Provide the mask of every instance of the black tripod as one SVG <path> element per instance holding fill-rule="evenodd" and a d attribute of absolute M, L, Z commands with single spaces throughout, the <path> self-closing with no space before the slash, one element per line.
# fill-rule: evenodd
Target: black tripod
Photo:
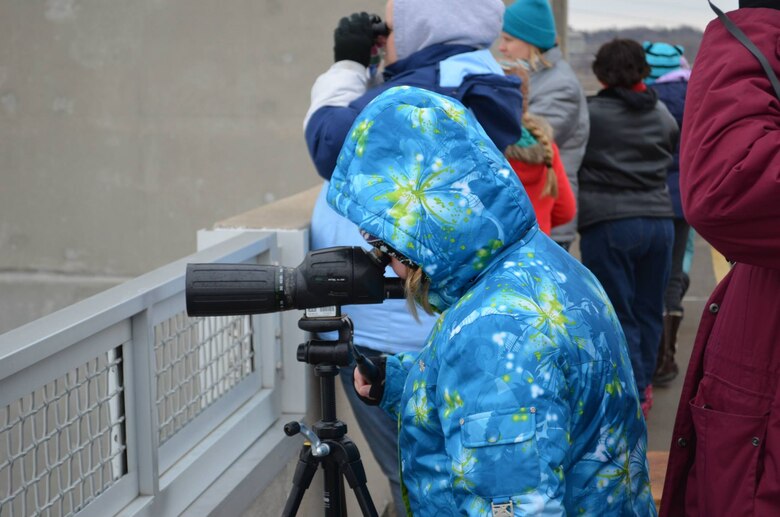
<path fill-rule="evenodd" d="M 336 316 L 324 318 L 303 316 L 299 321 L 299 328 L 314 334 L 338 330 L 338 341 L 310 340 L 298 347 L 297 360 L 314 365 L 315 373 L 320 379 L 322 418 L 310 428 L 299 422 L 291 422 L 285 425 L 284 431 L 289 437 L 302 432 L 308 441 L 302 447 L 293 480 L 293 487 L 289 495 L 282 516 L 289 517 L 296 515 L 305 491 L 310 485 L 319 465 L 324 468 L 324 505 L 326 517 L 341 517 L 346 515 L 343 475 L 354 492 L 364 516 L 378 517 L 366 485 L 367 480 L 357 447 L 346 434 L 346 424 L 336 418 L 335 380 L 340 368 L 351 364 L 354 357 L 367 377 L 376 378 L 369 369 L 376 369 L 368 360 L 354 350 L 352 343 L 352 323 L 348 316 L 340 316 L 340 308 L 336 308 Z"/>

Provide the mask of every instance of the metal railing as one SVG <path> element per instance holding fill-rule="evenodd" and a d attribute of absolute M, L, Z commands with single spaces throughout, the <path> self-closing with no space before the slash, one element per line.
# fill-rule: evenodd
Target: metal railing
<path fill-rule="evenodd" d="M 252 329 L 249 316 L 232 317 L 190 318 L 183 314 L 178 314 L 155 326 L 155 342 L 154 346 L 157 384 L 157 405 L 159 426 L 158 441 L 162 444 L 209 406 L 254 372 L 252 341 Z"/>
<path fill-rule="evenodd" d="M 279 263 L 280 253 L 275 232 L 247 232 L 0 336 L 0 517 L 92 515 L 175 515 L 181 512 L 278 419 L 283 409 L 282 381 L 286 362 L 281 346 L 282 322 L 279 314 L 236 317 L 188 318 L 185 313 L 184 282 L 186 262 L 218 262 Z"/>
<path fill-rule="evenodd" d="M 127 473 L 126 448 L 124 433 L 125 418 L 120 405 L 124 389 L 119 380 L 118 370 L 122 368 L 122 358 L 115 348 L 67 372 L 36 390 L 6 405 L 0 414 L 0 487 L 6 487 L 0 501 L 0 515 L 19 515 L 45 514 L 52 515 L 69 515 L 86 504 L 111 486 Z"/>

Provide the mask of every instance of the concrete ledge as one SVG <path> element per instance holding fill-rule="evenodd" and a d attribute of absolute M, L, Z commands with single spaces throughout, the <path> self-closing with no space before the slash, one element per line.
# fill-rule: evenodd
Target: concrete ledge
<path fill-rule="evenodd" d="M 660 508 L 661 499 L 668 462 L 669 456 L 669 451 L 649 451 L 647 455 L 649 464 L 651 488 L 655 503 L 657 508 Z"/>
<path fill-rule="evenodd" d="M 311 213 L 322 186 L 321 184 L 313 188 L 237 215 L 216 223 L 213 228 L 270 229 L 296 230 L 309 228 L 311 218 Z"/>

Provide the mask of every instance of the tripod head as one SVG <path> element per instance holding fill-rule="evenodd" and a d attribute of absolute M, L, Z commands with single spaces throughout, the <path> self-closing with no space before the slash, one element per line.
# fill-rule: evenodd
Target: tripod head
<path fill-rule="evenodd" d="M 378 373 L 375 365 L 355 348 L 353 342 L 353 324 L 348 315 L 342 315 L 340 306 L 323 308 L 307 309 L 298 322 L 299 329 L 315 334 L 338 331 L 338 337 L 337 341 L 314 339 L 300 345 L 297 350 L 297 360 L 312 365 L 327 365 L 340 367 L 350 366 L 354 360 L 361 374 L 372 381 L 378 378 Z"/>

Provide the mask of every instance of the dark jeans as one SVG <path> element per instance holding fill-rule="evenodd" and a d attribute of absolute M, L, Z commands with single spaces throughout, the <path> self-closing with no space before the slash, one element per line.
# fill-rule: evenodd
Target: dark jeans
<path fill-rule="evenodd" d="M 671 270 L 669 280 L 664 297 L 665 308 L 667 312 L 682 314 L 683 310 L 682 300 L 690 281 L 686 281 L 683 269 L 683 263 L 688 241 L 690 226 L 683 218 L 676 218 L 673 220 L 674 228 L 674 237 L 672 249 Z"/>
<path fill-rule="evenodd" d="M 652 218 L 631 218 L 604 222 L 585 228 L 581 233 L 581 255 L 583 264 L 594 273 L 603 286 L 614 307 L 628 343 L 628 349 L 640 397 L 644 402 L 644 390 L 651 381 L 655 369 L 659 345 L 663 328 L 664 293 L 670 273 L 673 236 L 672 219 Z"/>
<path fill-rule="evenodd" d="M 377 406 L 367 405 L 358 398 L 353 388 L 353 368 L 345 367 L 340 370 L 340 375 L 345 392 L 361 430 L 367 441 L 373 455 L 384 473 L 388 478 L 395 507 L 396 515 L 403 515 L 405 506 L 401 492 L 399 469 L 398 436 L 398 422 Z M 363 347 L 357 347 L 365 356 L 371 359 L 382 354 L 378 351 Z M 366 457 L 366 452 L 361 450 L 361 458 Z M 378 505 L 380 501 L 373 501 Z"/>

